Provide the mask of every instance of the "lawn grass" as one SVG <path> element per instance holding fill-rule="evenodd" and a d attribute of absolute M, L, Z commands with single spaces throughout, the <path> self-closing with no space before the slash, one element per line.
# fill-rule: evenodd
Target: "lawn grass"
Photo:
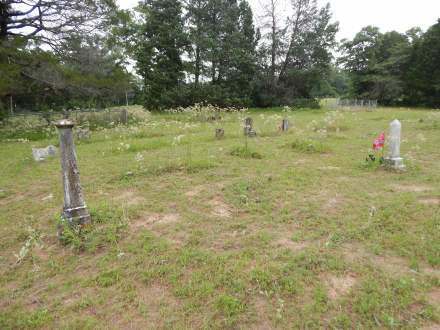
<path fill-rule="evenodd" d="M 203 122 L 185 114 L 153 114 L 145 121 L 126 127 L 111 128 L 92 132 L 91 140 L 76 143 L 83 189 L 94 223 L 79 235 L 73 230 L 66 230 L 61 243 L 55 235 L 63 202 L 59 159 L 53 158 L 37 163 L 32 159 L 31 148 L 57 143 L 56 137 L 35 141 L 0 141 L 0 329 L 276 329 L 378 329 L 435 329 L 440 327 L 440 152 L 440 113 L 430 110 L 380 108 L 373 112 L 306 110 L 284 113 L 276 109 L 224 114 L 219 121 Z M 365 161 L 374 138 L 397 117 L 403 124 L 402 152 L 407 168 L 403 173 L 391 172 Z M 246 115 L 252 115 L 257 137 L 244 139 L 242 123 Z M 290 130 L 284 134 L 277 129 L 284 117 L 290 118 Z M 225 128 L 225 139 L 215 140 L 215 128 Z"/>

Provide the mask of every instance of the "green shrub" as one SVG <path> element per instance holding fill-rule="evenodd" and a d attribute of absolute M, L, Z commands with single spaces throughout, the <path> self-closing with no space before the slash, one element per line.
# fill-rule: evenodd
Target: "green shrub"
<path fill-rule="evenodd" d="M 324 153 L 328 151 L 328 148 L 322 144 L 322 142 L 309 139 L 309 140 L 296 139 L 290 146 L 293 149 L 300 152 L 307 153 Z"/>
<path fill-rule="evenodd" d="M 261 154 L 248 148 L 239 146 L 241 147 L 235 147 L 230 153 L 231 155 L 236 156 L 243 158 L 249 158 L 258 159 L 262 159 L 263 157 Z"/>

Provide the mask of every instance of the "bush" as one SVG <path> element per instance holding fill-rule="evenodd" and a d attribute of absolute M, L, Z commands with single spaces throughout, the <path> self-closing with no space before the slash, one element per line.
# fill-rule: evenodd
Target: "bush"
<path fill-rule="evenodd" d="M 305 140 L 297 139 L 291 144 L 291 148 L 297 151 L 305 153 L 324 153 L 329 150 L 325 147 L 321 142 L 312 140 Z"/>
<path fill-rule="evenodd" d="M 261 159 L 264 157 L 259 153 L 254 151 L 246 147 L 235 147 L 231 152 L 230 154 L 234 156 L 239 156 L 237 157 L 246 158 Z"/>
<path fill-rule="evenodd" d="M 293 99 L 289 102 L 285 105 L 287 105 L 293 108 L 302 108 L 319 109 L 320 107 L 319 101 L 320 100 L 311 98 L 311 99 L 304 98 L 301 98 L 297 99 Z"/>

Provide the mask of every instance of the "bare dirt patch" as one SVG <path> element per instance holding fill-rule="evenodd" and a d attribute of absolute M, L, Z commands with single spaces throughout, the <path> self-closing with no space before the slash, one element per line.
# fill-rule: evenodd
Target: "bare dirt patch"
<path fill-rule="evenodd" d="M 340 167 L 330 166 L 323 166 L 325 167 L 321 167 L 317 168 L 320 170 L 327 171 L 336 171 L 340 170 Z"/>
<path fill-rule="evenodd" d="M 432 291 L 427 295 L 428 301 L 431 304 L 435 306 L 440 306 L 440 288 L 436 288 L 436 289 Z"/>
<path fill-rule="evenodd" d="M 128 206 L 133 206 L 142 204 L 145 200 L 144 197 L 140 196 L 137 191 L 132 190 L 128 190 L 120 193 L 115 199 L 120 202 Z"/>
<path fill-rule="evenodd" d="M 332 215 L 334 215 L 338 213 L 343 203 L 343 199 L 339 196 L 335 195 L 335 194 L 328 191 L 322 191 L 319 198 L 321 202 L 320 204 L 322 213 Z"/>
<path fill-rule="evenodd" d="M 323 276 L 322 275 L 321 279 L 327 288 L 328 292 L 328 295 L 331 300 L 335 300 L 342 296 L 348 294 L 352 287 L 356 284 L 357 280 L 355 276 L 351 274 L 346 274 L 341 276 L 337 276 L 332 274 L 327 274 Z"/>
<path fill-rule="evenodd" d="M 152 214 L 146 214 L 131 223 L 131 227 L 136 229 L 137 228 L 145 228 L 150 229 L 155 225 L 159 225 L 170 224 L 178 222 L 180 219 L 180 215 L 176 213 L 154 213 Z"/>
<path fill-rule="evenodd" d="M 430 192 L 434 189 L 431 186 L 425 185 L 420 184 L 420 185 L 399 184 L 395 184 L 391 186 L 394 191 L 401 192 L 408 192 L 421 193 Z"/>
<path fill-rule="evenodd" d="M 165 321 L 169 320 L 169 316 L 175 313 L 179 309 L 180 303 L 178 299 L 174 296 L 169 288 L 162 284 L 155 283 L 147 287 L 139 286 L 137 292 L 137 296 L 138 304 L 142 304 L 144 306 L 146 314 L 142 320 L 148 324 L 147 329 L 157 329 L 165 327 Z"/>
<path fill-rule="evenodd" d="M 383 256 L 375 255 L 367 251 L 364 246 L 358 243 L 352 243 L 346 244 L 343 248 L 343 254 L 346 259 L 352 262 L 372 263 L 387 272 L 394 274 L 405 274 L 411 271 L 409 267 L 409 262 L 405 258 L 394 256 Z"/>
<path fill-rule="evenodd" d="M 343 255 L 348 261 L 355 262 L 369 263 L 380 268 L 389 274 L 406 275 L 410 273 L 416 274 L 417 273 L 428 275 L 436 276 L 440 278 L 440 270 L 433 268 L 426 264 L 420 265 L 419 271 L 411 269 L 409 260 L 403 257 L 392 255 L 376 255 L 367 251 L 363 245 L 359 243 L 351 243 L 343 246 L 342 251 Z"/>
<path fill-rule="evenodd" d="M 290 250 L 294 252 L 298 252 L 303 250 L 309 245 L 305 242 L 296 242 L 288 238 L 283 237 L 275 241 L 275 246 L 281 248 L 285 248 Z"/>
<path fill-rule="evenodd" d="M 428 323 L 420 329 L 423 330 L 439 330 L 440 328 L 440 324 L 438 323 L 430 322 Z"/>
<path fill-rule="evenodd" d="M 199 195 L 204 189 L 204 186 L 202 185 L 198 186 L 196 186 L 191 189 L 184 194 L 188 197 L 195 197 Z"/>
<path fill-rule="evenodd" d="M 269 304 L 267 300 L 264 296 L 258 295 L 260 296 L 257 296 L 254 302 L 254 306 L 257 318 L 257 321 L 253 324 L 252 325 L 251 329 L 262 330 L 266 330 L 275 329 L 272 325 L 268 315 Z"/>
<path fill-rule="evenodd" d="M 214 216 L 222 218 L 230 218 L 232 215 L 232 211 L 231 207 L 224 202 L 220 197 L 216 197 L 216 198 L 210 201 L 209 204 L 211 205 L 212 209 L 211 214 Z"/>
<path fill-rule="evenodd" d="M 420 198 L 419 201 L 421 204 L 428 205 L 440 205 L 440 198 L 436 197 L 428 197 L 424 198 Z"/>

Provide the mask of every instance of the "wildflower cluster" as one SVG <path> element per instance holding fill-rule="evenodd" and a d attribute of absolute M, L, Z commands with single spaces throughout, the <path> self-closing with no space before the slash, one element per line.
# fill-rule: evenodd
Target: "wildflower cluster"
<path fill-rule="evenodd" d="M 170 114 L 181 113 L 189 115 L 190 118 L 197 121 L 211 121 L 223 119 L 222 118 L 221 114 L 224 113 L 245 112 L 248 109 L 241 108 L 229 107 L 223 108 L 209 104 L 197 103 L 192 106 L 186 107 L 181 107 L 165 110 L 165 112 Z"/>
<path fill-rule="evenodd" d="M 329 132 L 333 132 L 338 133 L 345 128 L 341 123 L 345 116 L 339 111 L 328 111 L 322 121 L 318 121 L 314 120 L 310 123 L 308 128 L 318 133 L 322 137 L 327 137 Z"/>

